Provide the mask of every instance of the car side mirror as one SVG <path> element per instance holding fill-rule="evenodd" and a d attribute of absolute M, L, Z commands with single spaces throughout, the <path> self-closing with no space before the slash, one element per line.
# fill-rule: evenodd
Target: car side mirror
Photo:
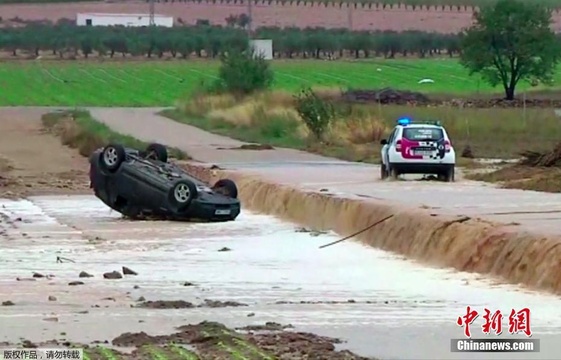
<path fill-rule="evenodd" d="M 386 139 L 382 139 L 380 142 L 381 145 L 386 145 L 388 143 Z"/>

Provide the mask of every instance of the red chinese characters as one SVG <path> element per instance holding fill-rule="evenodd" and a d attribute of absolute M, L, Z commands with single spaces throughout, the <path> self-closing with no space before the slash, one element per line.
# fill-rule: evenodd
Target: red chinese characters
<path fill-rule="evenodd" d="M 489 335 L 492 329 L 496 335 L 500 335 L 502 332 L 502 324 L 503 316 L 500 310 L 496 310 L 493 314 L 489 309 L 485 308 L 485 315 L 483 315 L 484 323 L 482 326 L 482 332 Z"/>
<path fill-rule="evenodd" d="M 524 308 L 518 311 L 512 309 L 508 318 L 508 332 L 513 335 L 523 332 L 527 337 L 531 337 L 532 333 L 530 322 L 530 308 Z M 481 327 L 483 333 L 488 335 L 492 332 L 496 335 L 501 335 L 503 331 L 503 315 L 499 309 L 494 311 L 484 308 L 483 320 L 483 324 Z M 466 337 L 471 338 L 471 331 L 470 327 L 479 316 L 479 312 L 467 305 L 465 315 L 458 317 L 456 324 L 464 328 L 464 333 Z"/>
<path fill-rule="evenodd" d="M 528 337 L 531 337 L 532 333 L 530 325 L 530 309 L 524 308 L 517 312 L 513 308 L 509 316 L 509 333 L 516 334 L 522 332 Z"/>
<path fill-rule="evenodd" d="M 458 326 L 464 327 L 464 333 L 466 337 L 471 338 L 471 334 L 470 327 L 472 323 L 476 320 L 479 315 L 479 313 L 475 310 L 471 309 L 471 307 L 467 306 L 465 315 L 458 317 L 457 322 L 456 322 Z"/>

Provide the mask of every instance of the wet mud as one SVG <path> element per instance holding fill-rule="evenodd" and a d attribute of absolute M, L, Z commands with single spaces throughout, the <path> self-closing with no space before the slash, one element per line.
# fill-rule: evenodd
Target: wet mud
<path fill-rule="evenodd" d="M 428 209 L 408 209 L 372 199 L 354 199 L 335 196 L 326 193 L 306 191 L 268 181 L 256 175 L 250 175 L 190 164 L 186 166 L 189 171 L 202 180 L 212 183 L 222 178 L 234 179 L 238 186 L 240 199 L 247 208 L 277 216 L 312 228 L 316 231 L 332 230 L 344 236 L 361 230 L 389 215 L 394 215 L 391 219 L 360 234 L 355 238 L 366 244 L 384 250 L 394 252 L 431 265 L 450 267 L 458 270 L 495 276 L 514 284 L 522 284 L 532 288 L 561 294 L 561 274 L 558 270 L 561 257 L 561 238 L 516 231 L 507 225 L 474 217 L 431 214 Z"/>
<path fill-rule="evenodd" d="M 15 108 L 1 108 L 0 113 L 1 120 L 0 125 L 0 198 L 18 198 L 29 195 L 50 194 L 89 193 L 89 183 L 87 173 L 87 162 L 73 150 L 62 145 L 59 139 L 45 132 L 39 120 L 42 110 L 31 110 L 24 112 Z"/>
<path fill-rule="evenodd" d="M 247 304 L 241 303 L 234 301 L 224 301 L 205 299 L 203 303 L 197 305 L 187 301 L 181 300 L 165 300 L 147 301 L 143 301 L 136 306 L 142 308 L 157 309 L 177 309 L 200 308 L 216 308 L 235 307 L 248 306 Z"/>

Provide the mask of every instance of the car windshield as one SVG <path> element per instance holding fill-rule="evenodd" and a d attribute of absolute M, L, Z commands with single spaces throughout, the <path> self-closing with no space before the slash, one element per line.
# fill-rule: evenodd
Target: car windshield
<path fill-rule="evenodd" d="M 441 128 L 433 127 L 410 127 L 408 128 L 404 128 L 403 135 L 404 138 L 409 140 L 416 141 L 422 141 L 426 140 L 431 141 L 436 141 L 442 139 L 444 136 L 443 130 Z"/>

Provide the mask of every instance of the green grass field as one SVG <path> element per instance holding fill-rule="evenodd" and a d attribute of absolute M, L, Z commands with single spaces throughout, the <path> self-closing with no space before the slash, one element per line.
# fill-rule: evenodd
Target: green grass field
<path fill-rule="evenodd" d="M 196 61 L 124 62 L 33 62 L 6 63 L 0 64 L 0 106 L 170 106 L 203 83 L 212 82 L 216 77 L 219 62 Z M 274 62 L 275 78 L 275 88 L 294 92 L 303 86 L 342 88 L 375 88 L 390 87 L 434 93 L 460 94 L 502 92 L 500 88 L 493 89 L 475 76 L 470 77 L 457 61 L 452 59 L 430 60 L 406 60 L 336 61 L 295 60 Z M 430 84 L 418 84 L 419 80 L 429 78 L 436 82 Z M 556 78 L 561 84 L 561 70 Z"/>

